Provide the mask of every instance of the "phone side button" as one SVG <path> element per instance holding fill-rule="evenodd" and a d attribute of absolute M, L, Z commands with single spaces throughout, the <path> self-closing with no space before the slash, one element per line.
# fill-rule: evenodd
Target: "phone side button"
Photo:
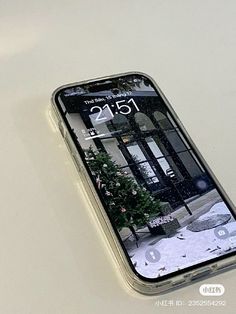
<path fill-rule="evenodd" d="M 82 172 L 82 168 L 83 169 L 81 164 L 78 159 L 78 157 L 74 154 L 72 152 L 71 157 L 72 155 L 72 159 L 75 165 L 78 172 Z"/>
<path fill-rule="evenodd" d="M 203 269 L 202 270 L 194 272 L 192 276 L 191 277 L 192 282 L 193 280 L 197 280 L 199 278 L 209 274 L 212 272 L 212 269 L 208 267 Z"/>
<path fill-rule="evenodd" d="M 74 144 L 70 138 L 69 138 L 68 134 L 65 134 L 64 138 L 67 146 L 68 148 L 71 153 L 71 154 L 75 154 L 76 150 Z"/>
<path fill-rule="evenodd" d="M 62 121 L 58 121 L 58 127 L 60 132 L 63 138 L 64 136 L 65 138 L 65 129 Z"/>
<path fill-rule="evenodd" d="M 186 281 L 187 280 L 183 278 L 176 281 L 173 281 L 172 284 L 172 286 L 176 286 L 184 284 Z"/>

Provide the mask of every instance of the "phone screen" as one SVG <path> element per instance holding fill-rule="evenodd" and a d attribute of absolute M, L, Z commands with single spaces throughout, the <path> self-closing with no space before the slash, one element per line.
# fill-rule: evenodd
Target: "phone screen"
<path fill-rule="evenodd" d="M 65 88 L 60 91 L 57 96 L 58 105 L 70 132 L 79 150 L 94 185 L 128 258 L 132 268 L 141 277 L 152 280 L 165 276 L 214 259 L 219 259 L 228 254 L 234 254 L 236 247 L 236 223 L 233 211 L 229 206 L 181 129 L 162 97 L 153 84 L 150 79 L 140 74 L 132 74 Z"/>

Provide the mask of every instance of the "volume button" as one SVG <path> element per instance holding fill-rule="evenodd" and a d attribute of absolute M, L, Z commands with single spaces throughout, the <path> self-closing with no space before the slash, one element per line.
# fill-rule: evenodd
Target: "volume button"
<path fill-rule="evenodd" d="M 210 274 L 212 270 L 210 267 L 207 267 L 199 271 L 194 272 L 191 277 L 191 279 L 192 281 L 204 276 Z"/>
<path fill-rule="evenodd" d="M 65 138 L 65 128 L 62 121 L 58 121 L 58 127 L 60 132 L 63 138 L 64 136 Z"/>
<path fill-rule="evenodd" d="M 72 158 L 77 169 L 77 171 L 81 173 L 82 171 L 82 167 L 78 159 L 77 160 L 77 155 L 76 155 L 72 153 Z"/>
<path fill-rule="evenodd" d="M 64 133 L 65 134 L 64 139 L 65 137 L 65 141 L 69 150 L 72 154 L 73 156 L 76 152 L 75 146 L 74 144 L 70 138 L 69 137 L 67 133 L 66 134 Z"/>
<path fill-rule="evenodd" d="M 70 138 L 69 137 L 67 133 L 65 136 L 65 141 L 70 152 L 73 160 L 78 171 L 81 172 L 82 165 L 81 164 L 80 159 L 78 155 L 78 153 L 74 144 Z"/>

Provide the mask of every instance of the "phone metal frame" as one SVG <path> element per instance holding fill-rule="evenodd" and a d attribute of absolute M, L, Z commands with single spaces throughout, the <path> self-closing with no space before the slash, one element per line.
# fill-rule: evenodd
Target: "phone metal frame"
<path fill-rule="evenodd" d="M 221 185 L 204 159 L 175 112 L 167 99 L 152 77 L 140 71 L 132 71 L 124 73 L 87 80 L 64 85 L 56 89 L 53 93 L 51 98 L 51 102 L 54 114 L 53 116 L 64 139 L 85 189 L 87 198 L 94 210 L 97 219 L 102 227 L 103 232 L 116 262 L 127 283 L 134 289 L 142 294 L 151 295 L 160 294 L 192 283 L 206 278 L 230 269 L 236 268 L 236 255 L 232 256 L 226 256 L 221 260 L 209 262 L 206 266 L 199 267 L 195 264 L 195 269 L 184 272 L 180 274 L 176 273 L 170 278 L 165 278 L 159 277 L 157 282 L 151 282 L 143 280 L 134 273 L 129 263 L 117 236 L 97 193 L 73 140 L 64 122 L 64 119 L 58 109 L 56 102 L 56 96 L 59 91 L 66 88 L 100 81 L 108 79 L 112 79 L 128 75 L 142 75 L 150 80 L 162 98 L 165 104 L 182 131 L 198 157 L 214 181 L 218 189 L 235 213 L 235 206 L 229 198 Z"/>

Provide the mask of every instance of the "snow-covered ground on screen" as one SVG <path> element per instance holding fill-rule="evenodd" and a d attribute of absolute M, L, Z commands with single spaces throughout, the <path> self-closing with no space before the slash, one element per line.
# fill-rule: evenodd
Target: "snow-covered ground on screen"
<path fill-rule="evenodd" d="M 223 225 L 229 232 L 229 238 L 222 240 L 215 236 L 214 229 L 215 228 L 197 232 L 188 231 L 187 226 L 181 229 L 172 237 L 163 238 L 155 244 L 151 246 L 146 242 L 140 244 L 139 248 L 134 248 L 130 253 L 133 262 L 138 272 L 142 275 L 149 278 L 155 278 L 184 268 L 216 257 L 220 255 L 234 250 L 232 243 L 232 236 L 235 236 L 236 232 L 236 223 L 232 215 L 232 216 L 228 223 Z M 216 214 L 230 214 L 229 210 L 223 202 L 221 202 L 214 205 L 206 214 L 202 215 L 199 219 L 206 219 Z M 153 248 L 159 251 L 160 255 L 160 260 L 154 263 L 147 261 L 145 254 L 146 250 L 152 248 Z"/>

